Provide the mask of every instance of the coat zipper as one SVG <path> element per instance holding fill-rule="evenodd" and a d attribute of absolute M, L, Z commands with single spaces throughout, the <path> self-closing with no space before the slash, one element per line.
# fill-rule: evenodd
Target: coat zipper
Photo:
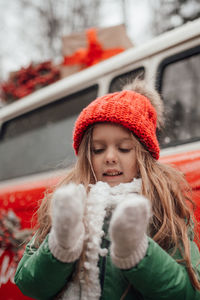
<path fill-rule="evenodd" d="M 105 274 L 106 266 L 106 261 L 107 257 L 105 256 L 101 258 L 100 276 L 100 280 L 101 290 L 103 293 L 104 283 Z M 102 244 L 103 248 L 104 248 L 108 249 L 110 242 L 108 240 L 104 239 Z"/>
<path fill-rule="evenodd" d="M 111 216 L 111 215 L 107 216 L 106 216 L 104 221 L 103 228 L 105 234 L 103 238 L 102 239 L 101 248 L 105 248 L 108 249 L 110 245 L 110 241 L 105 237 L 108 235 L 108 229 L 109 223 Z M 104 283 L 106 267 L 106 262 L 107 256 L 103 256 L 101 259 L 100 270 L 100 284 L 102 293 L 103 293 Z"/>

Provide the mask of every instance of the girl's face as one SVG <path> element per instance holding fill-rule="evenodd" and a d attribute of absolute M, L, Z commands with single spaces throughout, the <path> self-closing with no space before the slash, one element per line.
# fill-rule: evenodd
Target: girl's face
<path fill-rule="evenodd" d="M 135 147 L 134 140 L 132 135 L 130 131 L 121 126 L 110 123 L 107 124 L 103 123 L 101 124 L 96 124 L 93 129 L 92 142 L 92 152 L 91 159 L 93 168 L 97 181 L 107 182 L 110 186 L 114 186 L 123 183 L 131 182 L 133 178 L 137 176 L 137 169 Z"/>

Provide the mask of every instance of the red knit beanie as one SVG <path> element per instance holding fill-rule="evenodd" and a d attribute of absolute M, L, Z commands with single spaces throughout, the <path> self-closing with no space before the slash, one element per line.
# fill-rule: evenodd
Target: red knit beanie
<path fill-rule="evenodd" d="M 159 150 L 160 152 L 158 141 L 156 135 L 156 126 L 157 116 L 155 108 L 152 105 L 148 98 L 140 94 L 130 90 L 124 90 L 124 91 L 108 94 L 98 98 L 89 104 L 86 108 L 82 110 L 75 124 L 74 132 L 73 137 L 73 145 L 76 154 L 78 154 L 78 150 L 84 134 L 88 127 L 95 123 L 108 122 L 119 124 L 130 130 L 147 150 L 148 150 L 155 159 L 159 159 Z"/>

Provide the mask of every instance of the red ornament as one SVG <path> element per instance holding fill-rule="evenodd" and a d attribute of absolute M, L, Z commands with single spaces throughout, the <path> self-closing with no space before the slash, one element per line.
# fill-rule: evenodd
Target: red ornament
<path fill-rule="evenodd" d="M 47 61 L 37 65 L 31 64 L 26 68 L 22 68 L 17 72 L 11 75 L 8 81 L 3 83 L 1 86 L 1 90 L 2 98 L 7 102 L 11 102 L 26 96 L 38 89 L 54 82 L 60 78 L 60 71 L 52 65 L 51 61 Z"/>
<path fill-rule="evenodd" d="M 118 54 L 125 50 L 125 49 L 120 47 L 116 48 L 104 49 L 103 45 L 98 41 L 96 29 L 92 28 L 88 30 L 87 30 L 86 34 L 88 43 L 88 47 L 86 48 L 79 48 L 75 53 L 70 56 L 65 56 L 63 61 L 63 65 L 76 65 L 76 64 L 80 65 L 82 69 L 83 69 L 98 63 L 103 60 L 107 59 L 113 56 L 114 55 Z"/>

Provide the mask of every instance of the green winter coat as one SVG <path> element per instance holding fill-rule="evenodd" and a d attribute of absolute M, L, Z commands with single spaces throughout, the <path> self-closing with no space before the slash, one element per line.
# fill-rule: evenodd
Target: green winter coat
<path fill-rule="evenodd" d="M 101 275 L 100 279 L 102 291 L 101 300 L 119 300 L 129 285 L 132 285 L 128 293 L 124 299 L 129 300 L 200 300 L 200 292 L 196 291 L 192 286 L 187 272 L 185 267 L 179 264 L 155 242 L 149 237 L 149 245 L 146 255 L 137 266 L 128 270 L 121 270 L 113 265 L 109 253 L 104 259 L 100 258 L 99 266 Z M 38 249 L 34 248 L 30 242 L 27 246 L 23 257 L 18 266 L 15 277 L 15 282 L 24 294 L 35 299 L 45 300 L 54 298 L 67 282 L 73 272 L 75 267 L 75 263 L 63 263 L 57 260 L 51 253 L 49 249 L 47 237 Z M 191 240 L 191 256 L 192 264 L 200 279 L 200 267 L 197 267 L 200 257 L 198 249 L 195 243 Z M 177 252 L 176 259 L 180 256 Z"/>

